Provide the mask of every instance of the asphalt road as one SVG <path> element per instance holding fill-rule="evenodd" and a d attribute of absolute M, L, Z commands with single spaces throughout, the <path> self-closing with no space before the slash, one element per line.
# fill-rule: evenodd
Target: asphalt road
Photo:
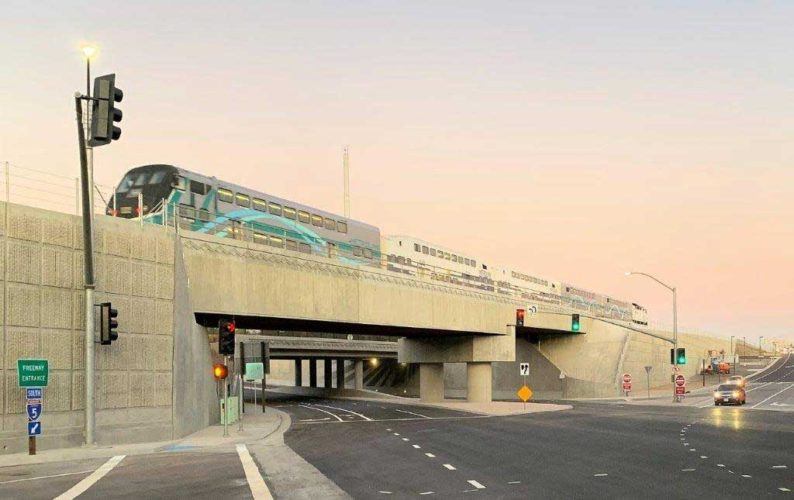
<path fill-rule="evenodd" d="M 790 415 L 780 412 L 746 412 L 736 408 L 650 407 L 580 403 L 573 410 L 508 417 L 474 418 L 438 414 L 417 419 L 387 418 L 389 405 L 368 406 L 352 401 L 334 401 L 332 413 L 357 412 L 356 418 L 304 421 L 311 413 L 300 401 L 285 401 L 281 408 L 294 416 L 293 426 L 286 436 L 287 444 L 355 498 L 428 496 L 454 498 L 475 493 L 490 498 L 598 498 L 602 497 L 707 498 L 743 498 L 787 493 L 794 488 L 793 468 L 794 426 Z"/>

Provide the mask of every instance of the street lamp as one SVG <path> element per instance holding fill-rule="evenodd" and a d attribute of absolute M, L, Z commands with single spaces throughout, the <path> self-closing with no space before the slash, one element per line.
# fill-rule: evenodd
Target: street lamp
<path fill-rule="evenodd" d="M 650 274 L 642 272 L 626 271 L 625 276 L 637 275 L 641 275 L 649 278 L 655 281 L 672 292 L 673 300 L 673 338 L 674 350 L 673 363 L 675 368 L 677 369 L 678 361 L 678 345 L 677 322 L 677 294 L 676 287 L 668 285 Z"/>

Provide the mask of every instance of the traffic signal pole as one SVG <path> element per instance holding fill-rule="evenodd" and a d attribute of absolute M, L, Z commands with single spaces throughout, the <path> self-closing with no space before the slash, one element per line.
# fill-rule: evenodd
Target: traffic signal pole
<path fill-rule="evenodd" d="M 94 383 L 95 379 L 94 352 L 94 293 L 95 285 L 94 281 L 93 258 L 92 217 L 90 176 L 87 155 L 87 147 L 83 121 L 82 104 L 82 96 L 77 92 L 75 99 L 81 172 L 81 190 L 84 254 L 85 323 L 85 334 L 84 338 L 85 354 L 85 396 L 84 407 L 85 419 L 84 436 L 86 445 L 92 445 L 95 441 L 95 401 L 94 396 L 95 390 Z"/>

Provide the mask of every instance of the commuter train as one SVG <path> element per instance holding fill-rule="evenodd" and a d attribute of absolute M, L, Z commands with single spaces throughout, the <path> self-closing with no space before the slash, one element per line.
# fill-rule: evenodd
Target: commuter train
<path fill-rule="evenodd" d="M 595 315 L 647 326 L 647 311 L 640 305 L 619 300 L 579 288 L 567 283 L 549 280 L 514 270 L 490 265 L 473 256 L 408 236 L 381 236 L 379 229 L 371 225 L 173 166 L 158 164 L 138 167 L 129 171 L 118 185 L 107 209 L 108 215 L 129 218 L 142 217 L 151 223 L 174 225 L 193 231 L 249 241 L 292 251 L 325 256 L 353 264 L 381 267 L 393 272 L 414 276 L 420 275 L 437 281 L 537 303 L 583 311 Z"/>

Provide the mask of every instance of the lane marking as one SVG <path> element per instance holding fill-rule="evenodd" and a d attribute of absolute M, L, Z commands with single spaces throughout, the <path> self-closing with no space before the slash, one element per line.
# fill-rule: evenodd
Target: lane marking
<path fill-rule="evenodd" d="M 330 420 L 330 417 L 323 417 L 325 418 L 311 419 L 302 419 L 298 421 L 300 422 L 315 422 L 326 421 Z"/>
<path fill-rule="evenodd" d="M 400 434 L 395 432 L 394 434 L 393 432 L 394 436 L 400 436 Z"/>
<path fill-rule="evenodd" d="M 779 391 L 758 403 L 752 406 L 751 408 L 755 408 L 769 400 L 784 392 L 793 387 L 794 387 L 794 383 L 791 383 L 789 386 Z"/>
<path fill-rule="evenodd" d="M 594 477 L 604 477 L 609 475 L 606 473 L 597 473 L 599 474 L 594 474 Z"/>
<path fill-rule="evenodd" d="M 251 456 L 245 444 L 237 444 L 236 448 L 245 473 L 246 478 L 253 497 L 257 500 L 272 500 L 273 498 L 267 486 L 262 477 L 258 467 Z"/>
<path fill-rule="evenodd" d="M 435 458 L 435 455 L 431 453 L 425 453 L 426 456 L 430 458 Z"/>
<path fill-rule="evenodd" d="M 786 492 L 790 492 L 791 490 L 787 488 L 783 487 L 782 487 L 777 488 L 781 491 Z"/>
<path fill-rule="evenodd" d="M 475 480 L 468 480 L 467 482 L 477 489 L 485 489 L 485 485 L 484 487 L 482 484 Z"/>
<path fill-rule="evenodd" d="M 693 452 L 697 451 L 695 450 L 697 449 L 692 448 L 688 451 Z"/>
<path fill-rule="evenodd" d="M 748 380 L 754 377 L 758 377 L 759 379 L 763 379 L 776 372 L 780 369 L 784 367 L 783 366 L 787 364 L 788 360 L 789 358 L 790 360 L 790 353 L 789 355 L 783 363 L 775 369 L 768 373 L 759 372 L 749 376 Z"/>
<path fill-rule="evenodd" d="M 506 484 L 519 484 L 522 482 L 520 481 L 510 481 Z"/>
<path fill-rule="evenodd" d="M 700 458 L 702 459 L 706 459 L 709 457 L 701 455 Z"/>
<path fill-rule="evenodd" d="M 386 429 L 387 432 L 391 432 L 393 430 L 389 428 Z"/>
<path fill-rule="evenodd" d="M 691 468 L 686 468 L 688 469 L 683 469 L 680 471 L 685 472 L 693 472 L 697 469 Z"/>
<path fill-rule="evenodd" d="M 432 491 L 427 491 L 425 492 L 419 493 L 419 495 L 431 495 L 435 493 Z"/>
<path fill-rule="evenodd" d="M 401 438 L 401 439 L 406 442 L 410 441 L 409 438 L 406 438 L 405 437 Z"/>
<path fill-rule="evenodd" d="M 416 449 L 420 449 L 422 447 L 418 446 L 420 445 L 414 444 L 411 446 Z"/>
<path fill-rule="evenodd" d="M 391 495 L 393 493 L 390 491 L 379 491 L 380 495 L 381 494 Z"/>
<path fill-rule="evenodd" d="M 753 477 L 751 475 L 743 474 L 742 477 L 745 478 L 749 478 Z"/>
<path fill-rule="evenodd" d="M 321 406 L 326 408 L 340 410 L 338 411 L 343 411 L 357 416 L 367 421 L 372 421 L 372 419 L 362 414 L 349 410 L 342 408 L 334 407 L 326 405 L 318 405 L 316 406 Z"/>
<path fill-rule="evenodd" d="M 456 470 L 456 468 L 450 464 L 443 464 L 443 466 L 449 470 Z"/>
<path fill-rule="evenodd" d="M 2 481 L 0 481 L 0 484 L 5 484 L 44 479 L 60 477 L 72 475 L 85 474 L 91 473 L 94 469 L 89 470 L 73 472 L 42 476 L 33 477 Z"/>
<path fill-rule="evenodd" d="M 718 467 L 725 467 L 725 465 L 723 464 L 717 464 Z"/>
<path fill-rule="evenodd" d="M 314 406 L 304 405 L 306 404 L 301 404 L 300 406 L 318 411 L 322 412 L 326 414 L 330 415 L 338 420 L 338 421 L 343 422 L 342 418 L 335 414 L 319 408 L 315 408 Z"/>
<path fill-rule="evenodd" d="M 771 467 L 773 469 L 785 469 L 788 467 L 785 465 L 776 465 Z"/>
<path fill-rule="evenodd" d="M 72 500 L 86 491 L 109 472 L 125 458 L 125 455 L 119 455 L 111 458 L 92 473 L 62 494 L 55 498 L 55 500 Z"/>
<path fill-rule="evenodd" d="M 420 417 L 427 419 L 430 419 L 431 417 L 417 413 L 405 410 L 397 409 L 394 410 L 397 412 L 414 415 Z"/>

